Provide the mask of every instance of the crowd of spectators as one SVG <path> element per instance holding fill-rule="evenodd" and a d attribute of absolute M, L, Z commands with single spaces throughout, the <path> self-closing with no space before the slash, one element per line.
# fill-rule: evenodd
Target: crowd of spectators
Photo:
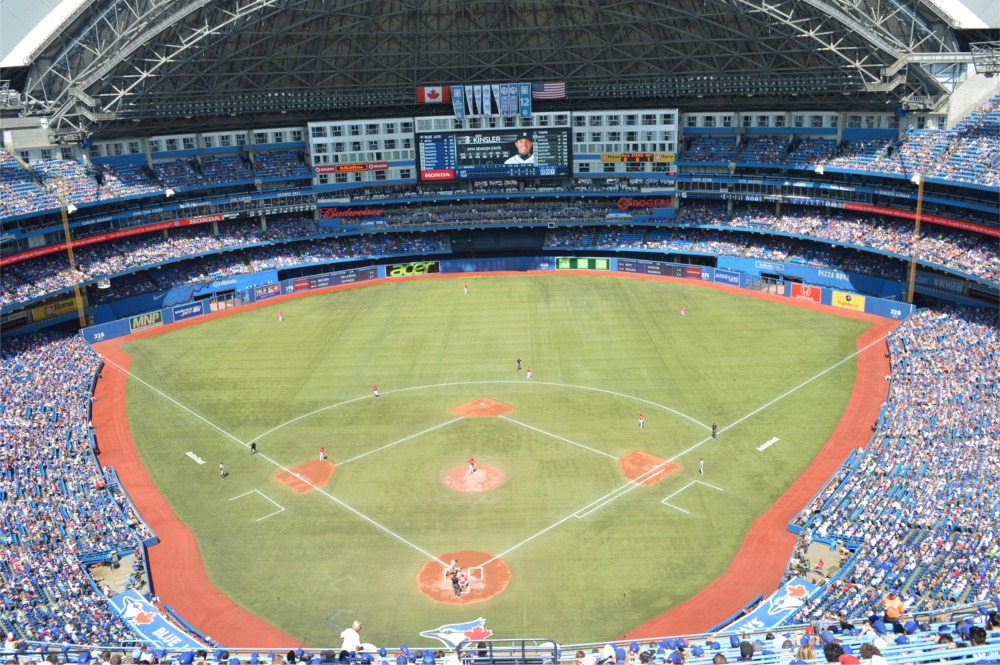
<path fill-rule="evenodd" d="M 37 185 L 21 167 L 16 158 L 0 148 L 0 217 L 16 216 L 31 213 L 40 210 L 56 208 L 59 204 L 51 195 L 41 189 Z"/>
<path fill-rule="evenodd" d="M 288 151 L 275 150 L 271 151 L 259 151 L 254 154 L 254 172 L 256 177 L 263 181 L 271 179 L 298 178 L 309 178 L 313 175 L 311 170 L 306 165 L 303 154 Z"/>
<path fill-rule="evenodd" d="M 913 238 L 913 224 L 907 220 L 828 209 L 807 207 L 787 208 L 783 214 L 777 215 L 772 206 L 754 205 L 738 206 L 729 214 L 724 204 L 699 203 L 683 207 L 677 220 L 684 225 L 717 225 L 756 230 L 776 231 L 889 252 L 908 258 L 912 255 L 921 261 L 948 268 L 993 282 L 1000 282 L 1000 256 L 995 240 L 983 235 L 932 225 L 924 225 L 918 238 Z"/>
<path fill-rule="evenodd" d="M 154 177 L 147 167 L 135 164 L 124 164 L 120 165 L 104 164 L 96 167 L 96 177 L 99 187 L 99 198 L 104 201 L 133 196 L 154 194 L 163 192 L 164 188 Z"/>
<path fill-rule="evenodd" d="M 735 160 L 737 151 L 737 144 L 733 136 L 696 136 L 680 157 L 679 161 L 688 162 L 703 162 L 708 163 L 731 162 Z"/>
<path fill-rule="evenodd" d="M 777 164 L 785 161 L 785 157 L 789 147 L 789 139 L 784 136 L 759 136 L 744 140 L 739 147 L 739 153 L 736 159 L 737 163 L 752 164 Z"/>
<path fill-rule="evenodd" d="M 819 617 L 828 612 L 866 617 L 889 589 L 897 590 L 911 612 L 984 600 L 1000 594 L 1000 516 L 995 479 L 1000 476 L 1000 457 L 995 455 L 1000 429 L 1000 333 L 996 310 L 957 309 L 919 311 L 907 318 L 887 339 L 892 370 L 889 394 L 869 445 L 859 452 L 857 465 L 844 467 L 796 521 L 814 537 L 842 541 L 854 552 L 803 609 L 803 618 Z"/>
<path fill-rule="evenodd" d="M 89 203 L 98 199 L 98 189 L 96 181 L 87 173 L 82 163 L 74 160 L 53 160 L 34 163 L 30 168 L 32 175 L 41 182 L 45 190 L 57 201 L 63 201 L 74 204 Z"/>
<path fill-rule="evenodd" d="M 187 159 L 178 159 L 167 161 L 153 163 L 153 169 L 158 179 L 165 186 L 176 190 L 187 187 L 198 187 L 206 184 L 205 179 L 199 169 L 196 161 Z"/>
<path fill-rule="evenodd" d="M 821 208 L 788 208 L 780 216 L 768 205 L 746 204 L 728 211 L 724 203 L 688 202 L 678 213 L 677 226 L 726 227 L 729 233 L 704 235 L 676 232 L 661 235 L 645 230 L 613 231 L 596 226 L 616 222 L 620 212 L 609 203 L 559 202 L 481 202 L 474 207 L 437 206 L 386 214 L 383 222 L 396 228 L 505 223 L 588 223 L 595 226 L 579 233 L 594 240 L 596 231 L 605 234 L 591 246 L 703 252 L 840 269 L 894 279 L 903 279 L 906 259 L 913 255 L 919 260 L 996 283 L 1000 281 L 1000 253 L 991 238 L 968 232 L 926 224 L 915 241 L 909 221 Z M 313 221 L 302 214 L 268 217 L 266 232 L 258 221 L 238 220 L 223 223 L 179 228 L 84 246 L 76 250 L 77 271 L 72 271 L 62 252 L 4 266 L 0 303 L 4 306 L 25 302 L 83 283 L 101 280 L 194 257 L 202 257 L 197 269 L 184 268 L 181 283 L 251 272 L 263 266 L 278 268 L 295 265 L 295 256 L 327 256 L 326 249 L 308 250 L 309 241 L 295 243 L 295 249 L 261 247 L 248 256 L 237 254 L 217 258 L 208 255 L 265 243 L 316 237 Z M 828 247 L 831 242 L 896 254 L 899 261 L 855 251 Z M 575 235 L 549 234 L 553 248 L 575 240 Z M 102 300 L 112 299 L 122 292 L 116 286 L 99 294 Z M 129 296 L 150 285 L 146 280 L 126 287 Z M 775 233 L 747 240 L 739 230 Z M 784 234 L 796 235 L 797 242 L 783 238 Z M 152 284 L 162 281 L 153 275 Z"/>
<path fill-rule="evenodd" d="M 248 158 L 241 156 L 224 156 L 208 155 L 201 158 L 200 171 L 206 182 L 220 184 L 242 182 L 253 180 L 253 175 L 250 169 L 251 165 Z"/>
<path fill-rule="evenodd" d="M 70 643 L 119 644 L 130 635 L 126 626 L 112 610 L 79 558 L 84 554 L 109 553 L 113 549 L 131 552 L 148 533 L 131 512 L 131 505 L 110 490 L 109 481 L 92 453 L 89 415 L 91 383 L 99 366 L 99 358 L 80 337 L 40 335 L 3 339 L 0 361 L 5 378 L 0 389 L 0 521 L 0 631 L 25 639 Z"/>

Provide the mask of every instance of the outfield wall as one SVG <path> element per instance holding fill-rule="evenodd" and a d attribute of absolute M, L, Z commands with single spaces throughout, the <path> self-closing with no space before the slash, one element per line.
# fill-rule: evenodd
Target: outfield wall
<path fill-rule="evenodd" d="M 392 263 L 277 281 L 274 271 L 219 280 L 198 286 L 185 286 L 132 300 L 161 304 L 158 308 L 86 328 L 80 332 L 90 344 L 128 335 L 132 333 L 202 316 L 212 311 L 212 297 L 219 293 L 237 293 L 244 304 L 250 304 L 283 295 L 323 290 L 327 288 L 399 277 L 440 274 L 472 274 L 502 271 L 601 271 L 662 276 L 729 285 L 735 288 L 758 290 L 763 270 L 765 274 L 774 263 L 745 260 L 739 266 L 753 270 L 738 270 L 695 265 L 602 256 L 475 258 Z M 899 320 L 906 318 L 914 309 L 913 305 L 818 285 L 785 281 L 771 285 L 778 288 L 776 295 Z M 831 272 L 798 265 L 798 271 L 802 274 Z M 811 278 L 822 281 L 822 274 L 809 274 Z M 183 295 L 190 299 L 185 302 L 178 302 Z"/>

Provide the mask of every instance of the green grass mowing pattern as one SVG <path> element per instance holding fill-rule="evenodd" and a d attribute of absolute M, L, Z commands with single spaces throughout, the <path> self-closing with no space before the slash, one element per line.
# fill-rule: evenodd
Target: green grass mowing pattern
<path fill-rule="evenodd" d="M 420 631 L 482 615 L 498 636 L 547 635 L 566 643 L 602 639 L 627 630 L 689 597 L 725 569 L 753 519 L 769 506 L 802 471 L 835 427 L 853 386 L 855 361 L 844 363 L 752 417 L 732 424 L 855 352 L 854 341 L 868 323 L 689 285 L 607 277 L 557 275 L 466 278 L 394 282 L 294 300 L 126 344 L 134 374 L 220 428 L 222 433 L 135 381 L 128 383 L 127 406 L 135 443 L 158 488 L 196 535 L 211 579 L 240 605 L 312 645 L 332 644 L 353 617 L 366 621 L 366 638 L 378 643 L 412 642 Z M 463 549 L 502 553 L 514 576 L 505 593 L 485 603 L 459 608 L 435 604 L 420 594 L 413 581 L 426 555 Z M 640 450 L 668 460 L 707 438 L 713 420 L 723 429 L 719 437 L 676 459 L 682 469 L 656 485 L 633 490 L 581 519 L 571 516 L 624 483 L 616 460 L 546 435 L 550 433 L 615 457 Z M 290 467 L 316 458 L 322 444 L 333 462 L 348 460 L 333 475 L 325 491 L 416 546 L 411 547 L 318 492 L 295 494 L 273 478 L 280 469 L 246 451 L 250 441 L 279 464 Z M 460 495 L 444 487 L 443 475 L 469 457 L 502 468 L 508 477 L 499 489 L 480 495 Z M 506 419 L 455 419 L 450 408 L 485 396 L 513 406 Z M 661 500 L 696 477 L 699 457 L 706 458 L 707 480 L 725 492 L 695 485 L 670 501 L 688 514 L 661 504 Z M 286 508 L 284 512 L 259 522 L 274 506 L 250 490 L 257 490 Z M 514 368 L 518 357 L 535 371 L 532 383 Z M 762 454 L 755 449 L 773 436 L 781 440 Z M 231 476 L 220 482 L 217 467 L 223 459 Z M 207 461 L 201 467 L 183 454 L 189 450 Z M 371 384 L 378 383 L 383 398 L 371 398 Z M 639 411 L 646 413 L 646 429 L 636 426 Z"/>

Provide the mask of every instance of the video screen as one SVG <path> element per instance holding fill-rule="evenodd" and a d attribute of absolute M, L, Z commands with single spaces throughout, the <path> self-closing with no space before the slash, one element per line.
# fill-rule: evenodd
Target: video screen
<path fill-rule="evenodd" d="M 570 136 L 568 128 L 521 128 L 509 129 L 424 133 L 417 135 L 420 180 L 425 182 L 454 180 L 553 177 L 565 177 L 570 175 Z"/>

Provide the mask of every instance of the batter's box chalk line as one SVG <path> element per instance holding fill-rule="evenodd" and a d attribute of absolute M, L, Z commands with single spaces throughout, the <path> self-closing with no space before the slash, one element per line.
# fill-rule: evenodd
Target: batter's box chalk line
<path fill-rule="evenodd" d="M 693 485 L 697 484 L 705 486 L 723 493 L 723 489 L 702 481 L 694 480 L 688 483 L 673 493 L 661 500 L 662 504 L 680 511 L 686 514 L 690 514 L 691 512 L 673 504 L 669 500 L 678 495 L 686 490 Z"/>
<path fill-rule="evenodd" d="M 276 502 L 258 490 L 254 489 L 230 499 L 230 501 L 236 500 L 254 493 L 257 494 L 278 508 L 278 510 L 257 519 L 258 522 L 285 511 L 285 508 L 281 506 Z"/>

